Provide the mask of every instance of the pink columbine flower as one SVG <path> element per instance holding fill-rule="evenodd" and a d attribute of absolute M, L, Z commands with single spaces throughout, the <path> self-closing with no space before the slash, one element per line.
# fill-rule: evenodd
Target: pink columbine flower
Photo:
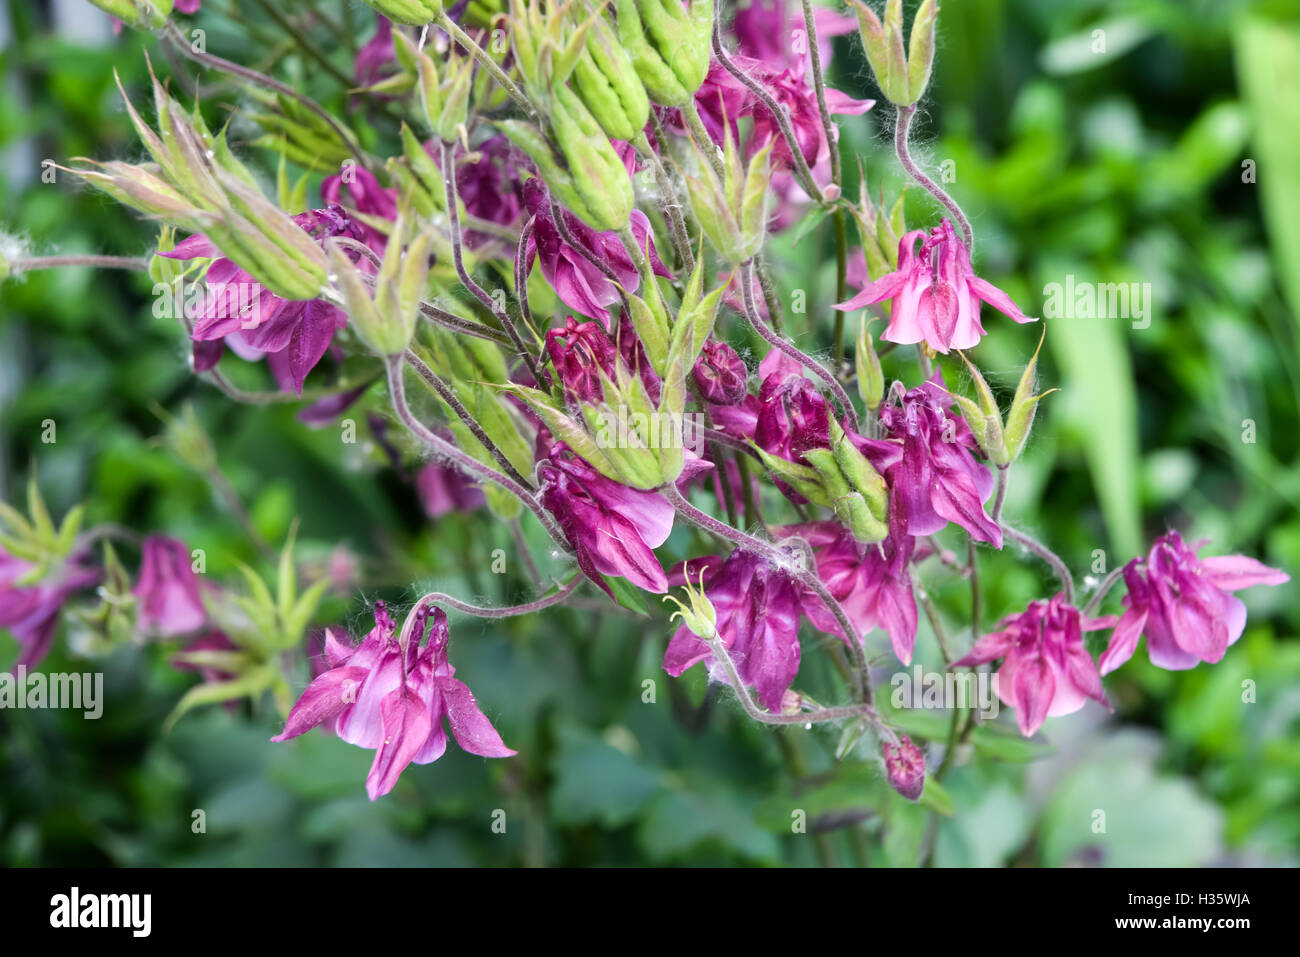
<path fill-rule="evenodd" d="M 391 791 L 403 770 L 412 763 L 427 765 L 443 755 L 448 741 L 443 725 L 444 718 L 463 750 L 486 757 L 506 757 L 517 753 L 507 748 L 465 684 L 457 679 L 446 655 L 449 636 L 446 614 L 439 608 L 420 604 L 407 619 L 399 636 L 382 602 L 375 603 L 375 626 L 358 647 L 350 647 L 329 631 L 324 642 L 329 669 L 314 679 L 290 711 L 284 731 L 271 740 L 284 742 L 324 723 L 346 742 L 377 752 L 365 784 L 371 801 Z M 428 641 L 421 647 L 427 623 L 431 623 Z"/>
<path fill-rule="evenodd" d="M 1139 639 L 1145 634 L 1151 663 L 1167 670 L 1188 670 L 1200 662 L 1217 663 L 1243 633 L 1246 617 L 1245 605 L 1230 593 L 1256 585 L 1280 585 L 1290 580 L 1287 574 L 1243 555 L 1217 556 L 1200 559 L 1196 554 L 1207 542 L 1185 543 L 1176 530 L 1156 539 L 1145 561 L 1140 557 L 1129 562 L 1122 571 L 1128 591 L 1124 601 L 1126 607 L 1099 662 L 1102 675 L 1114 670 L 1134 655 Z"/>
<path fill-rule="evenodd" d="M 834 308 L 849 311 L 889 299 L 892 303 L 889 323 L 881 338 L 888 341 L 904 344 L 924 342 L 937 352 L 945 354 L 954 349 L 967 349 L 976 345 L 985 333 L 979 318 L 981 301 L 987 303 L 1019 323 L 1037 321 L 1025 315 L 1006 293 L 974 274 L 968 250 L 955 233 L 949 220 L 945 219 L 927 235 L 922 229 L 909 232 L 900 239 L 898 269 L 868 284 L 855 296 Z M 915 249 L 918 239 L 921 243 L 919 254 Z"/>
<path fill-rule="evenodd" d="M 573 548 L 580 568 L 598 585 L 613 596 L 601 575 L 621 576 L 642 590 L 658 594 L 667 591 L 667 578 L 653 550 L 664 543 L 671 531 L 674 515 L 673 506 L 658 493 L 631 488 L 605 477 L 558 442 L 538 464 L 542 503 L 556 518 Z"/>
<path fill-rule="evenodd" d="M 139 576 L 133 591 L 139 602 L 138 623 L 141 631 L 165 637 L 175 637 L 195 631 L 206 623 L 207 615 L 201 598 L 199 580 L 192 567 L 189 550 L 181 540 L 158 535 L 150 535 L 145 539 Z"/>
<path fill-rule="evenodd" d="M 885 765 L 887 778 L 892 788 L 909 801 L 916 801 L 923 793 L 925 781 L 925 758 L 920 748 L 915 745 L 908 736 L 903 736 L 897 744 L 884 743 L 882 747 L 882 755 Z"/>
<path fill-rule="evenodd" d="M 693 559 L 674 570 L 674 582 L 684 584 L 688 575 L 692 582 L 698 581 L 702 570 L 705 593 L 716 611 L 716 629 L 719 638 L 735 662 L 741 680 L 755 688 L 761 703 L 772 713 L 782 713 L 786 694 L 798 671 L 801 654 L 798 630 L 803 591 L 795 581 L 754 554 L 737 550 L 724 560 L 716 557 Z M 714 661 L 709 645 L 683 625 L 673 636 L 665 653 L 664 668 L 674 678 L 699 662 L 707 661 L 712 679 L 726 681 L 726 675 L 720 663 Z"/>
<path fill-rule="evenodd" d="M 224 256 L 204 234 L 192 235 L 161 257 L 182 260 L 212 258 L 204 277 L 209 290 L 203 314 L 195 318 L 192 331 L 194 371 L 203 372 L 217 365 L 226 344 L 244 358 L 255 359 L 264 355 L 281 388 L 301 394 L 305 377 L 324 356 L 336 331 L 346 327 L 347 313 L 321 299 L 297 301 L 286 300 L 270 293 L 253 277 Z M 365 234 L 340 206 L 333 204 L 324 209 L 312 210 L 292 217 L 296 224 L 317 239 L 344 235 L 360 241 Z"/>
<path fill-rule="evenodd" d="M 894 653 L 904 665 L 911 663 L 917 630 L 918 613 L 908 568 L 914 549 L 914 538 L 894 531 L 880 543 L 866 544 L 858 542 L 848 529 L 836 522 L 826 521 L 786 527 L 781 530 L 783 535 L 800 537 L 813 547 L 818 576 L 862 635 L 877 627 L 888 633 Z M 805 612 L 816 627 L 823 631 L 843 635 L 840 626 L 822 602 L 805 602 Z"/>
<path fill-rule="evenodd" d="M 9 630 L 21 648 L 15 667 L 33 668 L 45 658 L 51 647 L 58 629 L 60 612 L 69 597 L 99 580 L 99 571 L 84 565 L 87 557 L 84 553 L 73 554 L 60 566 L 52 570 L 39 581 L 30 582 L 25 579 L 35 571 L 36 566 L 11 554 L 0 545 L 0 627 Z"/>
<path fill-rule="evenodd" d="M 775 68 L 787 68 L 806 62 L 810 56 L 810 45 L 802 12 L 797 4 L 791 4 L 784 0 L 753 0 L 737 8 L 732 29 L 741 54 L 758 59 Z M 814 23 L 819 41 L 820 60 L 824 67 L 832 60 L 832 38 L 858 31 L 858 23 L 855 16 L 822 7 L 814 7 Z"/>
<path fill-rule="evenodd" d="M 1035 733 L 1049 716 L 1055 717 L 1075 712 L 1090 698 L 1109 708 L 1097 668 L 1084 645 L 1083 633 L 1111 627 L 1114 618 L 1096 619 L 1088 618 L 1066 600 L 1062 593 L 1047 601 L 1033 601 L 1025 612 L 1005 618 L 1000 624 L 1002 630 L 988 634 L 979 639 L 968 654 L 954 663 L 952 667 L 974 667 L 1002 657 L 1003 663 L 997 673 L 997 692 L 1002 702 L 1016 710 L 1018 724 L 1022 734 L 1028 737 Z"/>
<path fill-rule="evenodd" d="M 524 183 L 524 200 L 528 213 L 534 217 L 534 225 L 525 250 L 525 265 L 530 271 L 535 259 L 539 259 L 543 275 L 562 302 L 584 316 L 599 320 L 606 331 L 611 327 L 608 307 L 619 301 L 618 287 L 578 250 L 565 241 L 553 217 L 549 194 L 539 179 L 533 178 Z M 640 274 L 616 232 L 596 232 L 571 213 L 563 212 L 564 225 L 574 239 L 609 268 L 625 291 L 634 293 L 639 286 Z M 632 234 L 643 250 L 648 246 L 651 266 L 657 275 L 672 278 L 655 249 L 648 219 L 640 210 L 632 210 L 630 224 Z"/>
<path fill-rule="evenodd" d="M 890 490 L 891 521 L 914 537 L 934 534 L 951 521 L 963 527 L 974 539 L 1002 547 L 1002 531 L 985 511 L 982 503 L 990 497 L 995 485 L 991 472 L 974 457 L 979 448 L 965 420 L 950 410 L 954 400 L 943 386 L 942 371 L 938 369 L 928 382 L 903 394 L 901 405 L 889 401 L 880 407 L 880 419 L 888 439 L 901 443 L 902 455 L 895 463 L 878 462 L 873 456 L 880 444 L 863 440 L 857 445 L 883 473 Z"/>

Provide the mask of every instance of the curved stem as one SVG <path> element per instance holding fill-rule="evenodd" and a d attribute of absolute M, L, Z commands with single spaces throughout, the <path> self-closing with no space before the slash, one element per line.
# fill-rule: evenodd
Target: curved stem
<path fill-rule="evenodd" d="M 584 576 L 579 573 L 553 593 L 530 602 L 517 605 L 493 608 L 474 605 L 441 592 L 431 592 L 421 597 L 415 607 L 431 605 L 444 605 L 455 610 L 475 617 L 497 619 L 529 614 L 560 603 L 570 596 L 584 580 Z"/>
<path fill-rule="evenodd" d="M 503 471 L 520 485 L 531 490 L 533 485 L 520 474 L 512 463 L 486 433 L 479 422 L 471 415 L 448 384 L 440 377 L 417 355 L 408 348 L 404 354 L 405 360 L 443 400 L 461 420 L 484 448 L 501 466 Z"/>
<path fill-rule="evenodd" d="M 742 549 L 764 557 L 816 594 L 835 618 L 845 638 L 854 661 L 857 690 L 864 704 L 870 704 L 872 697 L 869 672 L 861 637 L 843 609 L 814 571 L 792 561 L 790 554 L 775 545 L 752 536 L 715 519 L 691 505 L 673 483 L 667 483 L 660 490 L 679 514 L 697 526 L 713 533 Z"/>
<path fill-rule="evenodd" d="M 908 142 L 912 120 L 916 111 L 915 105 L 898 107 L 895 133 L 895 149 L 901 164 L 911 177 L 945 207 L 960 226 L 968 252 L 973 256 L 974 249 L 972 228 L 965 214 L 953 198 L 919 168 L 910 154 Z"/>
<path fill-rule="evenodd" d="M 461 282 L 495 317 L 510 338 L 527 365 L 536 382 L 540 384 L 543 380 L 531 349 L 527 348 L 508 314 L 469 274 L 464 265 L 461 233 L 452 149 L 446 141 L 439 143 L 451 235 L 451 242 L 455 269 Z"/>
<path fill-rule="evenodd" d="M 519 303 L 521 319 L 535 337 L 537 336 L 536 324 L 532 315 L 527 285 L 528 281 L 527 246 L 535 228 L 536 216 L 528 218 L 519 235 L 515 253 L 514 272 L 517 299 Z M 544 359 L 539 357 L 537 365 L 544 378 L 537 383 L 546 390 L 551 387 L 551 377 L 543 368 Z M 544 355 L 545 347 L 540 351 Z"/>
<path fill-rule="evenodd" d="M 1067 603 L 1074 604 L 1074 583 L 1070 572 L 1062 559 L 1049 548 L 1032 537 L 1004 523 L 1000 526 L 1004 534 L 1047 563 L 1061 581 Z"/>
<path fill-rule="evenodd" d="M 740 278 L 746 317 L 759 335 L 766 341 L 806 368 L 825 383 L 834 397 L 846 422 L 853 431 L 858 431 L 858 422 L 856 412 L 847 394 L 836 378 L 818 362 L 787 341 L 764 322 L 757 312 L 752 289 L 752 272 L 753 266 L 752 261 L 742 265 Z"/>
<path fill-rule="evenodd" d="M 402 379 L 403 358 L 400 354 L 385 358 L 391 400 L 398 416 L 412 433 L 436 455 L 446 459 L 465 474 L 479 481 L 492 481 L 517 497 L 534 514 L 553 540 L 566 554 L 569 550 L 568 543 L 555 521 L 531 493 L 508 476 L 482 463 L 431 431 L 416 418 L 409 408 Z"/>
<path fill-rule="evenodd" d="M 723 67 L 761 101 L 772 114 L 791 153 L 795 167 L 804 189 L 813 200 L 820 205 L 825 203 L 826 199 L 817 185 L 793 130 L 788 113 L 759 83 L 747 75 L 732 59 L 723 45 L 721 31 L 722 3 L 715 3 L 715 14 L 712 39 L 714 53 Z"/>

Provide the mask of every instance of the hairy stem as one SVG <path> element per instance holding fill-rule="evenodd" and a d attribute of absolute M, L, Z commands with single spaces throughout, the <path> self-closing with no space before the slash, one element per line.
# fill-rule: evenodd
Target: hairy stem
<path fill-rule="evenodd" d="M 973 256 L 974 249 L 972 228 L 965 214 L 953 198 L 919 168 L 911 156 L 908 143 L 911 124 L 916 111 L 915 105 L 899 107 L 895 131 L 895 149 L 900 163 L 911 177 L 945 207 L 959 225 L 968 251 Z"/>
<path fill-rule="evenodd" d="M 1062 559 L 1048 547 L 1030 536 L 1004 523 L 1000 526 L 1004 534 L 1047 563 L 1060 580 L 1067 603 L 1073 604 L 1075 591 L 1072 575 Z"/>

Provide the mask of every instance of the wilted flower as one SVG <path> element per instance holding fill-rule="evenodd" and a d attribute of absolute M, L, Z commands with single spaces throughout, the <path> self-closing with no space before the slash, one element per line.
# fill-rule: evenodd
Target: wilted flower
<path fill-rule="evenodd" d="M 38 581 L 28 582 L 36 566 L 11 554 L 0 545 L 0 628 L 7 628 L 22 648 L 14 667 L 35 668 L 49 652 L 59 625 L 59 613 L 70 596 L 100 580 L 98 571 L 85 565 L 86 555 L 74 553 L 61 565 L 49 571 Z"/>
<path fill-rule="evenodd" d="M 542 483 L 541 499 L 546 508 L 555 515 L 566 537 L 573 546 L 579 566 L 597 584 L 612 595 L 601 575 L 624 577 L 636 587 L 660 595 L 668 588 L 666 575 L 652 550 L 663 544 L 671 531 L 675 510 L 665 498 L 654 492 L 631 488 L 603 476 L 560 443 L 556 443 L 537 467 Z"/>
<path fill-rule="evenodd" d="M 190 553 L 185 544 L 178 539 L 151 534 L 144 540 L 142 559 L 138 580 L 133 592 L 139 600 L 138 623 L 141 631 L 167 637 L 176 637 L 196 630 L 206 623 L 207 617 L 200 594 L 199 580 L 192 568 Z"/>
<path fill-rule="evenodd" d="M 981 301 L 986 302 L 1020 324 L 1037 320 L 1024 315 L 1006 293 L 974 274 L 968 250 L 955 234 L 950 221 L 946 218 L 927 235 L 922 229 L 909 232 L 900 239 L 898 269 L 866 285 L 855 297 L 834 307 L 848 312 L 888 299 L 892 300 L 889 323 L 881 339 L 902 344 L 924 342 L 936 352 L 945 354 L 954 349 L 968 349 L 978 344 L 985 331 L 979 319 Z M 918 239 L 921 243 L 920 253 L 915 248 Z"/>
<path fill-rule="evenodd" d="M 742 401 L 748 393 L 747 379 L 748 371 L 743 361 L 734 349 L 727 343 L 711 339 L 705 343 L 693 369 L 693 377 L 703 399 L 709 403 L 719 405 L 734 405 Z"/>
<path fill-rule="evenodd" d="M 372 801 L 390 792 L 409 763 L 428 764 L 442 756 L 448 743 L 442 720 L 446 718 L 453 736 L 464 750 L 486 757 L 505 757 L 517 753 L 507 748 L 465 684 L 457 679 L 446 655 L 449 636 L 446 615 L 440 608 L 420 605 L 410 614 L 400 637 L 382 602 L 375 605 L 375 627 L 355 649 L 327 632 L 325 654 L 330 668 L 311 682 L 288 714 L 284 731 L 271 740 L 279 742 L 295 737 L 325 723 L 345 742 L 377 751 L 365 785 Z M 421 649 L 427 619 L 432 617 L 428 640 Z"/>
<path fill-rule="evenodd" d="M 1206 541 L 1185 544 L 1177 530 L 1156 539 L 1145 561 L 1140 557 L 1128 562 L 1122 573 L 1129 591 L 1124 600 L 1126 608 L 1099 663 L 1102 675 L 1115 670 L 1132 656 L 1141 637 L 1146 634 L 1149 659 L 1158 667 L 1170 670 L 1186 670 L 1203 661 L 1214 664 L 1222 659 L 1227 648 L 1240 638 L 1247 618 L 1244 604 L 1230 593 L 1256 585 L 1278 585 L 1290 581 L 1288 574 L 1243 555 L 1216 556 L 1199 559 L 1196 554 Z"/>
<path fill-rule="evenodd" d="M 1109 708 L 1096 666 L 1084 646 L 1083 633 L 1109 627 L 1114 619 L 1090 619 L 1066 601 L 1062 593 L 1046 601 L 1033 601 L 1023 613 L 1005 618 L 999 623 L 1002 630 L 985 635 L 978 640 L 967 655 L 953 663 L 952 667 L 973 667 L 1001 658 L 1005 660 L 997 673 L 997 692 L 1003 703 L 1016 709 L 1019 728 L 1025 736 L 1033 735 L 1047 718 L 1069 714 L 1080 709 L 1089 697 Z"/>

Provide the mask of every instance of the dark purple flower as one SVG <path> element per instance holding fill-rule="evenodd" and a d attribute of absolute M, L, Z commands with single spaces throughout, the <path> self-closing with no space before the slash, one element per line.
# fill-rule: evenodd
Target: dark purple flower
<path fill-rule="evenodd" d="M 298 301 L 286 300 L 270 293 L 251 275 L 223 256 L 204 234 L 194 234 L 161 257 L 182 260 L 212 258 L 203 279 L 208 287 L 201 315 L 195 317 L 191 337 L 194 341 L 193 360 L 195 371 L 205 371 L 216 365 L 226 344 L 243 358 L 255 359 L 264 355 L 281 388 L 301 395 L 304 379 L 329 349 L 334 333 L 346 326 L 347 313 L 320 299 Z M 333 203 L 325 209 L 313 210 L 292 217 L 295 223 L 318 240 L 343 234 L 359 241 L 364 234 L 341 207 Z"/>
<path fill-rule="evenodd" d="M 563 443 L 555 443 L 538 466 L 542 503 L 556 518 L 574 550 L 581 570 L 613 596 L 601 575 L 621 576 L 642 590 L 660 594 L 667 590 L 667 578 L 652 550 L 663 544 L 672 529 L 674 509 L 660 494 L 628 487 L 605 477 L 569 451 Z"/>
<path fill-rule="evenodd" d="M 1123 601 L 1126 607 L 1100 660 L 1101 674 L 1109 673 L 1133 656 L 1140 639 L 1145 633 L 1150 660 L 1158 667 L 1170 670 L 1186 670 L 1203 661 L 1214 664 L 1222 659 L 1227 648 L 1240 638 L 1247 618 L 1244 604 L 1230 593 L 1257 585 L 1278 585 L 1290 581 L 1288 574 L 1243 555 L 1198 558 L 1196 554 L 1207 542 L 1185 543 L 1176 530 L 1157 539 L 1146 558 L 1133 558 L 1122 571 L 1129 592 Z"/>
<path fill-rule="evenodd" d="M 524 200 L 529 214 L 536 218 L 525 252 L 525 267 L 530 271 L 535 259 L 539 259 L 543 275 L 562 302 L 582 315 L 599 320 L 607 331 L 611 327 L 608 307 L 619 300 L 618 287 L 578 250 L 565 242 L 553 217 L 548 191 L 538 178 L 532 178 L 524 183 Z M 591 254 L 607 266 L 624 290 L 630 293 L 639 288 L 640 274 L 616 232 L 596 232 L 566 210 L 563 221 L 571 236 Z M 643 249 L 648 247 L 652 269 L 658 276 L 672 277 L 656 253 L 648 219 L 638 210 L 633 210 L 630 222 L 632 234 Z"/>
<path fill-rule="evenodd" d="M 416 479 L 417 489 L 426 514 L 434 520 L 452 512 L 469 512 L 482 506 L 485 502 L 485 497 L 481 489 L 458 470 L 430 463 L 421 468 Z"/>
<path fill-rule="evenodd" d="M 693 369 L 694 379 L 704 400 L 712 404 L 728 406 L 740 403 L 748 393 L 747 379 L 748 371 L 743 360 L 729 344 L 715 340 L 710 340 L 705 343 Z"/>
<path fill-rule="evenodd" d="M 447 746 L 444 718 L 457 742 L 465 751 L 487 757 L 505 757 L 517 753 L 507 748 L 465 684 L 457 679 L 446 655 L 449 638 L 446 615 L 440 608 L 421 605 L 407 619 L 400 638 L 381 601 L 375 608 L 375 626 L 358 647 L 352 648 L 327 632 L 325 652 L 329 669 L 311 681 L 288 715 L 284 731 L 271 740 L 279 742 L 295 737 L 324 723 L 346 742 L 377 751 L 365 785 L 372 801 L 392 790 L 403 770 L 412 763 L 429 764 L 442 756 Z M 428 641 L 421 647 L 428 618 L 432 618 Z"/>
<path fill-rule="evenodd" d="M 977 641 L 968 654 L 954 663 L 952 667 L 973 667 L 1002 658 L 1003 663 L 997 672 L 997 692 L 1002 702 L 1016 710 L 1018 725 L 1023 735 L 1032 736 L 1048 718 L 1068 714 L 1081 709 L 1088 698 L 1109 708 L 1097 668 L 1084 646 L 1083 633 L 1110 627 L 1114 619 L 1090 619 L 1066 601 L 1062 593 L 1047 601 L 1033 601 L 1025 612 L 1008 617 L 999 623 L 1002 630 L 985 635 Z"/>
<path fill-rule="evenodd" d="M 734 661 L 741 680 L 756 689 L 759 700 L 772 713 L 782 713 L 786 694 L 798 671 L 801 653 L 798 635 L 801 589 L 786 573 L 774 568 L 755 555 L 737 550 L 724 560 L 716 557 L 693 559 L 674 570 L 674 583 L 697 582 L 703 572 L 705 593 L 716 611 L 716 631 Z M 720 663 L 714 661 L 708 644 L 683 625 L 672 637 L 664 658 L 664 670 L 674 678 L 701 661 L 708 661 L 711 678 L 727 680 Z"/>
<path fill-rule="evenodd" d="M 0 545 L 0 628 L 7 628 L 22 648 L 14 667 L 35 668 L 49 652 L 58 628 L 60 610 L 72 594 L 99 581 L 99 571 L 84 565 L 87 555 L 74 553 L 61 565 L 49 571 L 38 581 L 27 580 L 36 572 L 36 566 L 11 554 Z"/>
<path fill-rule="evenodd" d="M 1025 315 L 1006 293 L 974 274 L 968 249 L 955 234 L 949 219 L 945 219 L 927 235 L 924 230 L 913 230 L 900 239 L 898 269 L 873 282 L 868 282 L 858 294 L 834 308 L 849 312 L 888 299 L 892 300 L 889 323 L 881 338 L 896 343 L 925 343 L 937 352 L 945 354 L 954 349 L 968 349 L 978 344 L 985 332 L 979 318 L 981 301 L 987 303 L 1019 323 L 1037 321 Z M 919 254 L 914 250 L 918 239 L 922 242 Z"/>
<path fill-rule="evenodd" d="M 993 492 L 994 480 L 988 469 L 976 460 L 977 442 L 963 418 L 951 411 L 953 401 L 943 384 L 942 371 L 937 368 L 931 380 L 905 393 L 900 404 L 886 402 L 880 408 L 880 420 L 889 439 L 901 444 L 901 458 L 884 465 L 875 458 L 881 445 L 861 438 L 853 441 L 884 475 L 890 490 L 891 525 L 897 522 L 901 531 L 914 536 L 932 535 L 951 521 L 963 527 L 974 539 L 1002 547 L 1001 529 L 985 512 L 982 504 Z"/>
<path fill-rule="evenodd" d="M 504 136 L 498 134 L 479 143 L 471 153 L 458 155 L 455 165 L 458 196 L 464 204 L 468 214 L 478 219 L 518 230 L 517 221 L 524 209 L 524 170 L 518 153 Z M 477 248 L 494 237 L 468 228 L 465 233 L 466 244 L 470 249 Z"/>
<path fill-rule="evenodd" d="M 924 755 L 908 736 L 903 736 L 896 746 L 887 742 L 883 744 L 882 755 L 885 765 L 887 778 L 892 788 L 909 801 L 916 801 L 923 793 L 925 781 L 925 760 Z"/>
<path fill-rule="evenodd" d="M 388 234 L 365 221 L 367 217 L 394 222 L 398 214 L 396 189 L 382 187 L 376 177 L 368 170 L 356 165 L 348 164 L 343 172 L 325 178 L 321 185 L 322 198 L 330 208 L 344 209 L 342 201 L 343 187 L 347 186 L 347 191 L 351 201 L 345 213 L 350 217 L 355 228 L 360 230 L 360 239 L 378 255 L 382 256 L 387 246 Z"/>
<path fill-rule="evenodd" d="M 618 356 L 617 347 L 605 330 L 595 321 L 578 323 L 569 315 L 563 328 L 548 329 L 545 338 L 546 348 L 558 377 L 567 393 L 580 402 L 599 403 L 604 397 L 602 376 L 613 380 Z"/>
<path fill-rule="evenodd" d="M 207 615 L 201 598 L 199 580 L 192 567 L 190 553 L 185 544 L 178 539 L 151 534 L 144 540 L 141 566 L 133 594 L 139 599 L 138 624 L 142 632 L 167 637 L 175 637 L 195 631 L 207 622 Z"/>
<path fill-rule="evenodd" d="M 354 74 L 357 85 L 363 87 L 374 85 L 397 71 L 396 58 L 392 33 L 392 23 L 383 15 L 376 13 L 376 30 L 374 36 L 360 48 L 355 59 Z"/>

